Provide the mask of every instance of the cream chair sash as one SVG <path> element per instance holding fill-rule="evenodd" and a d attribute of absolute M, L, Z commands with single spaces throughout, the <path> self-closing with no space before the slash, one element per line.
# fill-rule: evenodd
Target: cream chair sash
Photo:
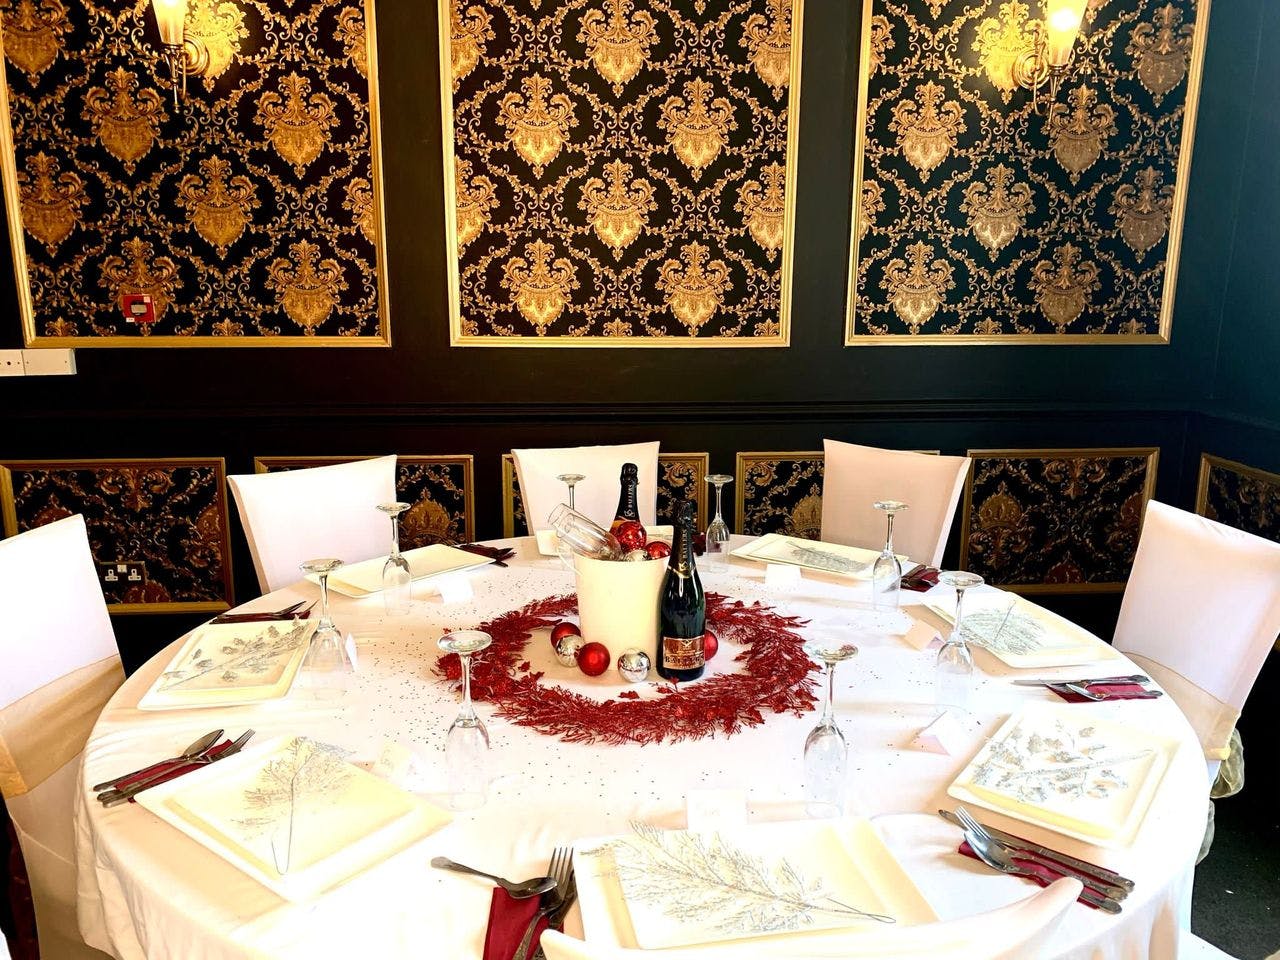
<path fill-rule="evenodd" d="M 1143 655 L 1130 651 L 1126 655 L 1163 688 L 1172 698 L 1187 718 L 1203 746 L 1206 758 L 1210 760 L 1225 760 L 1229 756 L 1232 733 L 1240 715 L 1240 710 L 1214 696 L 1178 672 Z"/>
<path fill-rule="evenodd" d="M 108 657 L 75 670 L 40 687 L 0 710 L 0 792 L 7 798 L 21 796 L 38 786 L 82 751 L 94 724 L 106 703 L 123 682 L 124 674 L 118 657 Z"/>

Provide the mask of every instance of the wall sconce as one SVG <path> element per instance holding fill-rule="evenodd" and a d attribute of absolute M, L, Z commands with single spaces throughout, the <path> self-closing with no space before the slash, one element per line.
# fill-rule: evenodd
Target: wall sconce
<path fill-rule="evenodd" d="M 208 50 L 200 40 L 185 36 L 185 21 L 187 10 L 187 0 L 152 0 L 152 6 L 163 50 L 163 56 L 168 68 L 173 89 L 175 109 L 180 109 L 180 98 L 185 99 L 187 75 L 202 76 L 209 64 Z"/>
<path fill-rule="evenodd" d="M 1047 112 L 1056 99 L 1059 85 L 1073 63 L 1075 46 L 1089 0 L 1045 0 L 1045 20 L 1032 20 L 1026 25 L 1032 36 L 1032 50 L 1014 62 L 1013 76 L 1016 82 L 1033 93 L 1033 108 L 1037 116 Z M 1042 107 L 1040 91 L 1047 81 L 1049 87 L 1046 108 Z"/>

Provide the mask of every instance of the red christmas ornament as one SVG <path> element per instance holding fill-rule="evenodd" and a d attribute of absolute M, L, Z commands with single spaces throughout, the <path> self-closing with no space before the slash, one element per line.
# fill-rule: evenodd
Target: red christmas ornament
<path fill-rule="evenodd" d="M 704 633 L 704 659 L 708 661 L 712 659 L 718 651 L 718 639 L 712 631 L 706 630 Z"/>
<path fill-rule="evenodd" d="M 618 525 L 614 534 L 625 552 L 644 549 L 647 541 L 647 534 L 643 525 L 638 521 L 627 521 Z"/>
<path fill-rule="evenodd" d="M 611 662 L 611 658 L 608 648 L 599 642 L 592 642 L 584 645 L 578 653 L 578 665 L 582 672 L 589 676 L 599 676 L 607 670 Z"/>
<path fill-rule="evenodd" d="M 561 638 L 568 635 L 576 635 L 580 634 L 580 630 L 577 624 L 567 621 L 559 621 L 552 629 L 550 636 L 550 642 L 553 648 L 558 644 Z"/>
<path fill-rule="evenodd" d="M 662 559 L 670 556 L 671 550 L 670 545 L 663 541 L 656 540 L 647 543 L 645 548 L 649 559 Z"/>

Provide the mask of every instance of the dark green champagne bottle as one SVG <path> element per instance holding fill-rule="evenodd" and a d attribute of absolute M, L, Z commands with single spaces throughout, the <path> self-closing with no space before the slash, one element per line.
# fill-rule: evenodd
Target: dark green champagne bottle
<path fill-rule="evenodd" d="M 628 521 L 639 521 L 640 517 L 638 509 L 638 466 L 633 463 L 625 463 L 622 467 L 620 475 L 620 496 L 616 512 L 610 528 L 610 532 L 616 534 L 619 526 Z"/>
<path fill-rule="evenodd" d="M 682 682 L 698 679 L 704 671 L 705 595 L 695 564 L 694 553 L 694 503 L 686 501 L 680 508 L 672 550 L 662 587 L 660 609 L 660 633 L 656 658 L 657 672 L 665 679 Z"/>

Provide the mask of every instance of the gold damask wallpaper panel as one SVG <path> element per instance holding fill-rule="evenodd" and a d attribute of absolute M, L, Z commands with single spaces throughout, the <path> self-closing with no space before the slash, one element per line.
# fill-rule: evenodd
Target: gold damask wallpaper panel
<path fill-rule="evenodd" d="M 1019 52 L 1027 50 L 1027 20 L 1043 16 L 1041 3 L 1016 0 L 865 0 L 846 343 L 1168 343 L 1209 7 L 1208 0 L 1098 0 L 1090 3 L 1072 67 L 1047 118 L 1034 115 L 1030 93 L 1013 82 L 1010 70 Z"/>
<path fill-rule="evenodd" d="M 1212 455 L 1202 454 L 1198 480 L 1196 512 L 1206 517 L 1270 540 L 1280 542 L 1280 475 Z"/>
<path fill-rule="evenodd" d="M 401 516 L 400 527 L 401 548 L 407 550 L 438 543 L 454 544 L 474 540 L 474 508 L 473 457 L 469 454 L 455 455 L 409 456 L 397 455 L 396 487 L 398 499 L 412 506 Z M 257 457 L 254 462 L 255 472 L 259 473 L 327 465 L 358 460 L 363 457 L 344 456 L 340 457 Z"/>
<path fill-rule="evenodd" d="M 788 343 L 802 0 L 439 0 L 446 198 L 452 342 L 458 346 L 784 346 Z"/>
<path fill-rule="evenodd" d="M 8 461 L 0 464 L 0 505 L 6 537 L 79 513 L 84 517 L 103 592 L 113 613 L 215 612 L 227 609 L 233 602 L 224 462 L 221 458 L 54 461 Z"/>
<path fill-rule="evenodd" d="M 1124 588 L 1138 543 L 1145 506 L 1155 490 L 1158 448 L 1122 448 L 1118 449 L 969 450 L 973 463 L 966 485 L 961 530 L 960 567 L 980 574 L 990 583 L 1021 593 L 1119 592 Z"/>
<path fill-rule="evenodd" d="M 824 473 L 824 452 L 820 451 L 770 451 L 738 453 L 735 472 L 737 531 L 748 536 L 776 533 L 813 540 L 821 539 L 822 489 Z"/>
<path fill-rule="evenodd" d="M 185 103 L 175 110 L 148 0 L 0 0 L 7 102 L 0 125 L 5 192 L 26 342 L 64 346 L 383 345 L 389 344 L 377 105 L 373 0 L 190 0 L 185 32 L 205 42 L 211 62 L 205 77 L 189 77 Z M 121 299 L 132 294 L 151 297 L 155 323 L 128 322 Z"/>

